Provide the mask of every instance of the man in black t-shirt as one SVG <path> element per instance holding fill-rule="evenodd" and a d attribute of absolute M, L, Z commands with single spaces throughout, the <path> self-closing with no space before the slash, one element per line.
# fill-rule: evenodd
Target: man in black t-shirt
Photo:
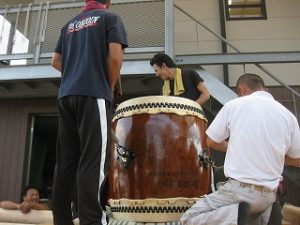
<path fill-rule="evenodd" d="M 189 69 L 181 69 L 177 68 L 175 64 L 171 58 L 167 55 L 162 53 L 158 53 L 150 60 L 150 64 L 153 68 L 157 76 L 164 80 L 164 85 L 162 89 L 162 95 L 173 95 L 182 97 L 190 99 L 195 101 L 199 104 L 202 105 L 209 100 L 210 94 L 205 85 L 203 80 L 196 71 Z"/>
<path fill-rule="evenodd" d="M 74 184 L 77 179 L 77 190 L 79 219 L 81 225 L 96 225 L 107 224 L 107 216 L 100 206 L 103 201 L 103 192 L 109 169 L 111 122 L 111 109 L 112 95 L 116 82 L 119 78 L 123 59 L 123 49 L 127 47 L 127 38 L 121 17 L 107 10 L 112 0 L 86 0 L 83 12 L 71 19 L 62 29 L 52 60 L 52 66 L 61 72 L 61 83 L 58 96 L 59 124 L 57 143 L 56 167 L 54 176 L 52 205 L 53 207 L 54 225 L 73 225 L 71 209 L 71 203 L 74 197 Z"/>

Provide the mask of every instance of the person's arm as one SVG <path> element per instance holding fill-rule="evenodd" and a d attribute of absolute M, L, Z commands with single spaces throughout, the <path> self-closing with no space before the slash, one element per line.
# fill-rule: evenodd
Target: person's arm
<path fill-rule="evenodd" d="M 296 167 L 300 168 L 300 158 L 290 158 L 290 157 L 286 155 L 285 158 L 285 166 L 289 166 Z"/>
<path fill-rule="evenodd" d="M 7 201 L 1 201 L 0 204 L 0 208 L 12 210 L 16 209 L 20 209 L 20 204 L 16 203 L 17 202 Z"/>
<path fill-rule="evenodd" d="M 40 210 L 47 210 L 50 208 L 46 205 L 48 204 L 43 203 L 39 203 L 31 202 L 29 203 L 31 207 L 31 209 Z"/>
<path fill-rule="evenodd" d="M 108 65 L 108 69 L 110 85 L 112 91 L 113 93 L 114 89 L 116 83 L 120 76 L 120 71 L 122 66 L 123 60 L 123 52 L 122 45 L 118 43 L 109 43 Z"/>
<path fill-rule="evenodd" d="M 52 57 L 51 64 L 55 69 L 61 72 L 62 68 L 62 59 L 61 54 L 57 53 L 54 53 Z"/>
<path fill-rule="evenodd" d="M 198 104 L 202 105 L 208 101 L 210 97 L 210 94 L 204 83 L 205 82 L 200 82 L 197 86 L 198 91 L 199 89 L 200 95 L 196 101 Z"/>
<path fill-rule="evenodd" d="M 22 202 L 20 205 L 20 211 L 25 214 L 29 213 L 32 209 L 37 210 L 49 210 L 48 206 L 46 204 L 33 202 Z"/>
<path fill-rule="evenodd" d="M 225 140 L 219 143 L 216 142 L 211 139 L 212 138 L 207 137 L 207 145 L 209 148 L 213 148 L 214 149 L 222 152 L 226 152 L 228 144 L 227 140 L 226 142 Z"/>

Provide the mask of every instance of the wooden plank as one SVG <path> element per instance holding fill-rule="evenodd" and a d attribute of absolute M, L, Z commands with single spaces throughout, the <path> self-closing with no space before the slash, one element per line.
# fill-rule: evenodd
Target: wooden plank
<path fill-rule="evenodd" d="M 53 222 L 53 218 L 52 211 L 48 210 L 31 210 L 28 214 L 24 214 L 19 210 L 8 210 L 0 208 L 0 222 L 5 223 L 22 223 L 37 224 L 49 222 L 51 223 Z"/>
<path fill-rule="evenodd" d="M 8 223 L 0 222 L 0 225 L 35 225 L 35 224 L 21 223 Z"/>
<path fill-rule="evenodd" d="M 282 220 L 282 225 L 291 225 L 291 223 L 285 220 Z M 0 223 L 0 225 L 1 225 L 1 224 Z"/>
<path fill-rule="evenodd" d="M 293 205 L 289 204 L 285 204 L 282 211 L 284 220 L 288 221 L 292 225 L 300 225 L 300 207 L 297 207 Z"/>
<path fill-rule="evenodd" d="M 287 211 L 298 215 L 299 217 L 300 215 L 300 207 L 295 206 L 291 204 L 285 204 L 283 208 L 284 211 Z"/>

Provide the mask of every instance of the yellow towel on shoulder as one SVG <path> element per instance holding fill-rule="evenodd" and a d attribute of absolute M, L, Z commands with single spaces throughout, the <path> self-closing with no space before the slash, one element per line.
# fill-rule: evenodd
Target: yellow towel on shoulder
<path fill-rule="evenodd" d="M 181 70 L 182 69 L 176 68 L 175 74 L 174 85 L 174 95 L 178 96 L 179 95 L 183 93 L 184 93 L 185 89 L 184 88 L 182 78 Z M 168 79 L 164 81 L 164 84 L 162 88 L 163 92 L 163 95 L 170 95 L 171 91 L 170 84 L 170 80 Z"/>

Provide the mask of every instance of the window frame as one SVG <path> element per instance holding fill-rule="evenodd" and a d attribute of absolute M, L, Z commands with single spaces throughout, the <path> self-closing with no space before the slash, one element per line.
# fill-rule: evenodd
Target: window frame
<path fill-rule="evenodd" d="M 267 15 L 266 6 L 265 0 L 260 0 L 260 3 L 255 3 L 241 4 L 229 5 L 228 2 L 230 0 L 224 0 L 225 2 L 225 10 L 226 20 L 265 20 L 267 19 Z M 252 16 L 246 16 L 248 15 L 241 17 L 231 17 L 229 12 L 231 8 L 260 8 L 261 10 L 261 14 L 263 15 L 254 17 Z"/>

